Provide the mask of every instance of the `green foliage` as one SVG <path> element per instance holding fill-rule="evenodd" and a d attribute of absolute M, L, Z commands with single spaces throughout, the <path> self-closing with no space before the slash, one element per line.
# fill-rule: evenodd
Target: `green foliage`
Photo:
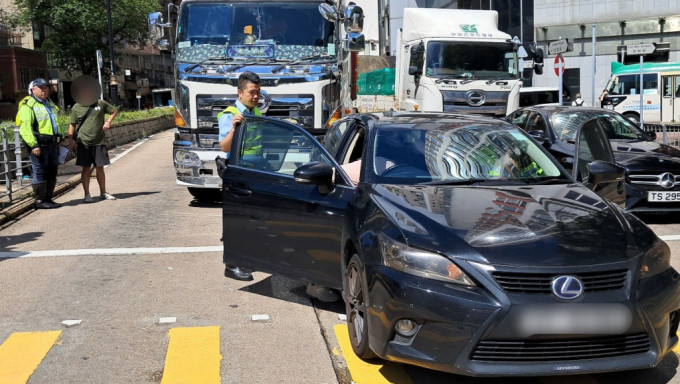
<path fill-rule="evenodd" d="M 18 13 L 11 19 L 12 24 L 30 28 L 33 23 L 46 26 L 48 30 L 42 48 L 63 68 L 70 66 L 91 75 L 96 68 L 96 50 L 100 50 L 108 57 L 108 19 L 106 7 L 107 0 L 14 0 Z M 147 17 L 148 13 L 161 10 L 157 0 L 111 0 L 112 19 L 114 43 L 126 42 L 130 44 L 144 44 L 148 37 Z"/>
<path fill-rule="evenodd" d="M 162 116 L 171 116 L 175 113 L 173 107 L 165 107 L 163 108 L 156 108 L 148 110 L 119 112 L 119 113 L 114 121 L 113 126 L 117 124 L 129 121 L 149 119 L 150 118 Z M 0 124 L 0 134 L 6 134 L 9 140 L 14 140 L 14 121 L 2 121 Z M 59 128 L 59 132 L 63 134 L 67 134 L 70 120 L 69 114 L 61 114 L 57 117 L 57 121 Z"/>

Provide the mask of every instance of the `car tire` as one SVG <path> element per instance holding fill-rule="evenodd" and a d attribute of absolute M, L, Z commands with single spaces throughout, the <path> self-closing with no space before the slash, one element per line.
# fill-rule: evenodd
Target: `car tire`
<path fill-rule="evenodd" d="M 210 203 L 222 200 L 221 193 L 220 189 L 200 188 L 188 188 L 189 193 L 199 202 Z"/>
<path fill-rule="evenodd" d="M 350 260 L 345 275 L 345 282 L 344 299 L 346 307 L 347 322 L 350 341 L 354 352 L 359 358 L 366 360 L 376 358 L 376 354 L 370 349 L 367 320 L 368 310 L 368 306 L 366 302 L 366 283 L 365 274 L 362 263 L 358 255 L 354 254 Z"/>

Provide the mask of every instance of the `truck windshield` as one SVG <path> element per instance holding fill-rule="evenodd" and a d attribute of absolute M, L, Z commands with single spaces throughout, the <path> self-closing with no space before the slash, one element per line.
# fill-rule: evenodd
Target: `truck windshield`
<path fill-rule="evenodd" d="M 512 43 L 508 43 L 441 41 L 431 41 L 427 43 L 426 58 L 426 75 L 432 77 L 451 78 L 490 79 L 498 80 L 503 79 L 518 79 L 517 56 Z"/>
<path fill-rule="evenodd" d="M 299 3 L 292 2 L 268 3 L 214 3 L 183 3 L 180 13 L 177 30 L 177 59 L 184 62 L 195 63 L 213 57 L 248 58 L 256 58 L 278 60 L 296 60 L 305 57 L 335 55 L 334 25 L 319 15 L 317 2 Z"/>

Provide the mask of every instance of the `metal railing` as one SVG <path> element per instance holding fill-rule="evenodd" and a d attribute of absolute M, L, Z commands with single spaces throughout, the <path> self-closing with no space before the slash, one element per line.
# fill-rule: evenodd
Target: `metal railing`
<path fill-rule="evenodd" d="M 675 146 L 680 146 L 680 124 L 668 124 L 661 123 L 657 124 L 644 124 L 644 131 L 652 131 L 657 134 L 656 141 L 661 143 L 670 145 Z"/>
<path fill-rule="evenodd" d="M 22 161 L 22 143 L 19 132 L 19 127 L 11 125 L 0 125 L 0 200 L 11 203 L 17 191 L 31 185 L 23 179 L 24 175 L 24 170 L 29 164 L 28 160 Z"/>

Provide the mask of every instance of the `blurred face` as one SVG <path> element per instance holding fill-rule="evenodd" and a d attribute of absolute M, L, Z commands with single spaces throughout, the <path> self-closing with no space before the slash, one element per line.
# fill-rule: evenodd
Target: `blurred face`
<path fill-rule="evenodd" d="M 48 86 L 44 85 L 46 86 L 35 86 L 32 88 L 32 92 L 35 97 L 41 100 L 45 100 L 48 96 Z"/>
<path fill-rule="evenodd" d="M 260 86 L 251 82 L 247 82 L 244 90 L 238 89 L 237 92 L 239 101 L 245 106 L 250 109 L 256 106 L 259 100 L 260 96 Z"/>

